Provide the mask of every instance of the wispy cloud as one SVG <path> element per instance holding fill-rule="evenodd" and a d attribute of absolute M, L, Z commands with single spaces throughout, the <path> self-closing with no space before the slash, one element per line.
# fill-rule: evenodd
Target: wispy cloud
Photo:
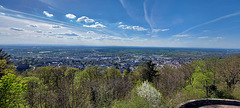
<path fill-rule="evenodd" d="M 93 31 L 87 31 L 87 34 L 95 34 L 95 32 Z"/>
<path fill-rule="evenodd" d="M 42 33 L 42 31 L 40 30 L 34 32 L 38 33 Z"/>
<path fill-rule="evenodd" d="M 100 22 L 95 22 L 95 24 L 89 25 L 83 25 L 83 27 L 94 28 L 102 28 L 107 27 L 105 25 L 98 23 Z"/>
<path fill-rule="evenodd" d="M 86 24 L 82 27 L 79 25 L 76 26 L 62 22 L 52 21 L 55 19 L 52 19 L 44 17 L 40 17 L 29 14 L 23 13 L 16 11 L 8 10 L 12 12 L 7 13 L 7 16 L 0 15 L 0 23 L 1 21 L 0 28 L 1 36 L 0 43 L 3 44 L 13 44 L 11 43 L 20 44 L 63 44 L 70 45 L 68 44 L 75 45 L 122 45 L 124 42 L 124 45 L 128 45 L 127 41 L 133 39 L 130 37 L 123 38 L 121 34 L 108 30 L 108 28 L 104 29 L 89 29 L 92 28 L 102 28 L 106 27 L 106 26 L 98 22 L 93 23 L 95 24 Z M 22 15 L 21 18 L 15 16 L 19 14 L 19 15 Z M 131 42 L 132 46 L 137 44 Z M 10 26 L 8 22 L 12 22 Z M 19 41 L 19 39 L 23 39 L 23 41 Z M 36 24 L 37 28 L 34 28 Z M 135 30 L 138 27 L 134 27 Z M 19 29 L 18 32 L 17 31 L 16 33 L 17 29 Z M 25 30 L 21 32 L 20 33 L 21 30 Z M 2 41 L 4 40 L 9 40 L 7 41 Z M 88 28 L 84 28 L 85 27 L 90 27 Z M 9 28 L 14 28 L 12 29 Z"/>
<path fill-rule="evenodd" d="M 191 35 L 182 34 L 184 35 L 173 35 L 173 37 L 189 37 Z"/>
<path fill-rule="evenodd" d="M 141 31 L 145 31 L 148 30 L 144 28 L 139 26 L 132 26 L 133 31 L 134 30 Z"/>
<path fill-rule="evenodd" d="M 84 21 L 87 23 L 93 23 L 95 21 L 92 19 L 85 19 Z"/>
<path fill-rule="evenodd" d="M 191 27 L 179 34 L 183 34 L 189 31 L 202 26 L 212 23 L 222 20 L 228 18 L 235 16 L 240 15 L 240 12 L 237 12 L 223 16 L 217 18 L 204 23 Z"/>
<path fill-rule="evenodd" d="M 65 15 L 65 16 L 70 19 L 75 19 L 77 17 L 73 14 L 69 14 L 71 13 Z"/>
<path fill-rule="evenodd" d="M 198 37 L 198 39 L 206 39 L 210 37 L 208 37 Z"/>
<path fill-rule="evenodd" d="M 125 0 L 120 0 L 120 2 L 125 9 L 126 7 L 124 1 Z"/>
<path fill-rule="evenodd" d="M 1 12 L 0 14 L 3 15 L 7 15 L 5 13 Z"/>
<path fill-rule="evenodd" d="M 56 38 L 65 38 L 63 36 L 59 36 Z"/>
<path fill-rule="evenodd" d="M 152 29 L 152 32 L 156 33 L 160 31 L 160 29 Z"/>
<path fill-rule="evenodd" d="M 25 31 L 23 29 L 17 28 L 10 28 L 10 30 L 19 31 Z"/>
<path fill-rule="evenodd" d="M 30 27 L 34 27 L 34 28 L 38 26 L 36 25 L 29 25 Z"/>
<path fill-rule="evenodd" d="M 211 40 L 208 41 L 216 41 L 224 39 L 224 37 L 216 37 Z"/>
<path fill-rule="evenodd" d="M 58 35 L 71 36 L 78 36 L 78 34 L 74 33 L 61 33 L 63 34 L 58 34 Z"/>
<path fill-rule="evenodd" d="M 161 29 L 161 31 L 168 31 L 170 29 Z"/>
<path fill-rule="evenodd" d="M 57 20 L 44 17 L 38 16 L 39 15 L 30 14 L 18 11 L 12 10 L 7 8 L 1 7 L 7 14 L 8 12 L 8 15 L 12 17 L 20 16 L 24 17 L 22 16 L 28 16 L 29 21 L 30 19 L 33 20 L 37 20 L 33 18 L 42 19 L 38 21 L 44 22 L 46 22 L 42 20 L 51 21 L 51 23 L 58 23 L 66 25 L 70 25 L 68 23 L 61 21 Z M 43 13 L 45 16 L 44 12 L 43 10 Z M 53 17 L 53 14 L 49 14 L 52 15 Z M 48 13 L 47 10 L 46 12 Z M 13 13 L 15 14 L 12 14 Z"/>
<path fill-rule="evenodd" d="M 43 11 L 43 14 L 47 16 L 48 17 L 53 17 L 53 14 L 48 13 L 47 11 Z"/>
<path fill-rule="evenodd" d="M 76 22 L 80 22 L 86 20 L 84 19 L 88 19 L 88 17 L 87 16 L 82 16 L 78 18 Z"/>
<path fill-rule="evenodd" d="M 91 19 L 86 16 L 81 16 L 83 17 L 79 17 L 76 22 L 80 22 L 84 21 L 86 23 L 94 23 L 96 21 L 92 19 Z"/>
<path fill-rule="evenodd" d="M 148 15 L 147 6 L 147 0 L 145 0 L 144 4 L 143 2 L 144 12 L 144 16 L 146 21 L 149 25 L 151 28 L 152 30 L 153 28 L 153 27 L 150 19 Z"/>
<path fill-rule="evenodd" d="M 61 26 L 57 25 L 53 25 L 52 28 L 61 28 Z"/>
<path fill-rule="evenodd" d="M 170 29 L 152 29 L 152 32 L 156 33 L 160 31 L 165 32 L 163 31 L 168 31 Z"/>
<path fill-rule="evenodd" d="M 210 32 L 210 30 L 204 30 L 201 32 L 206 32 L 204 33 L 209 32 Z"/>
<path fill-rule="evenodd" d="M 147 29 L 143 27 L 138 26 L 134 26 L 122 25 L 117 26 L 122 29 L 134 30 L 139 31 L 146 31 Z"/>

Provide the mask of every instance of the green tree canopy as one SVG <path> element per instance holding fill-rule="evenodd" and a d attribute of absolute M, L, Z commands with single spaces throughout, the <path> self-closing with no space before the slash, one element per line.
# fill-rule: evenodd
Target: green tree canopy
<path fill-rule="evenodd" d="M 1 108 L 16 107 L 20 107 L 22 104 L 23 100 L 21 94 L 25 92 L 26 86 L 21 78 L 15 76 L 14 74 L 10 73 L 6 73 L 6 75 L 4 75 L 0 81 L 0 106 Z"/>
<path fill-rule="evenodd" d="M 4 49 L 0 49 L 0 60 L 6 60 L 6 61 L 7 64 L 11 64 L 13 62 L 9 59 L 12 59 L 10 58 L 11 56 L 7 54 L 9 53 L 6 53 L 2 50 Z"/>

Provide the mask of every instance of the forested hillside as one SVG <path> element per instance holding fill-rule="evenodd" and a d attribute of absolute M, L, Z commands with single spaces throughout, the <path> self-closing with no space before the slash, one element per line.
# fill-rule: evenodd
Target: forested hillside
<path fill-rule="evenodd" d="M 11 107 L 31 107 L 38 108 L 42 107 L 49 108 L 47 107 L 62 108 L 84 108 L 103 107 L 124 108 L 129 107 L 133 108 L 144 107 L 149 108 L 170 107 L 174 107 L 180 103 L 191 99 L 208 98 L 217 98 L 240 99 L 240 85 L 239 81 L 240 73 L 240 57 L 236 56 L 232 56 L 224 58 L 212 57 L 205 60 L 194 61 L 189 64 L 185 64 L 178 68 L 172 67 L 167 65 L 161 68 L 155 68 L 155 65 L 150 61 L 141 66 L 137 67 L 134 71 L 126 70 L 122 73 L 114 67 L 106 68 L 102 68 L 98 66 L 88 67 L 82 70 L 65 66 L 61 66 L 60 68 L 52 67 L 41 67 L 34 70 L 28 70 L 21 73 L 17 72 L 15 67 L 9 62 L 7 58 L 2 57 L 0 61 L 0 108 Z"/>

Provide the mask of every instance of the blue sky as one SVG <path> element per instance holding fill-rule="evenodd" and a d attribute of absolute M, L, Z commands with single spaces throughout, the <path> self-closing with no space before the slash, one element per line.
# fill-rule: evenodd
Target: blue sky
<path fill-rule="evenodd" d="M 37 44 L 60 45 L 83 45 L 106 46 L 136 46 L 159 47 L 190 47 L 213 48 L 240 48 L 240 1 L 238 0 L 0 0 L 0 44 Z"/>

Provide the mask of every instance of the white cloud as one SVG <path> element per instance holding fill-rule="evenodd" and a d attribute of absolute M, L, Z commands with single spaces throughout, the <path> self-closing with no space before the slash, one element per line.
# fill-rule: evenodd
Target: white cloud
<path fill-rule="evenodd" d="M 0 15 L 0 28 L 1 36 L 0 43 L 3 44 L 51 44 L 74 45 L 101 45 L 106 46 L 110 45 L 110 46 L 114 45 L 119 46 L 145 46 L 178 47 L 184 47 L 191 46 L 184 40 L 180 40 L 177 38 L 173 38 L 177 40 L 162 39 L 159 35 L 159 38 L 147 38 L 150 40 L 145 40 L 141 37 L 142 35 L 135 34 L 133 35 L 129 34 L 125 32 L 118 33 L 116 30 L 116 32 L 105 29 L 97 29 L 93 30 L 91 29 L 78 26 L 79 27 L 68 25 L 63 25 L 66 23 L 63 23 L 51 20 L 52 21 L 46 20 L 42 17 L 38 19 L 29 17 L 26 18 L 27 14 L 23 14 L 14 12 L 17 14 L 8 15 L 12 13 L 7 13 L 6 12 L 7 16 Z M 20 28 L 24 30 L 19 32 L 9 29 L 13 27 L 16 28 Z M 15 17 L 13 16 L 18 14 L 23 15 L 23 18 Z M 59 29 L 52 29 L 53 25 L 60 25 L 55 27 Z M 36 29 L 28 25 L 37 25 Z M 94 35 L 87 31 L 95 31 Z M 211 47 L 202 43 L 198 46 L 204 45 L 207 47 Z M 34 32 L 41 29 L 42 33 Z M 73 36 L 75 32 L 79 36 Z M 117 21 L 116 25 L 119 26 Z M 91 24 L 84 24 L 87 25 L 93 25 Z M 50 19 L 45 17 L 44 14 L 45 19 Z M 72 38 L 69 40 L 66 38 Z M 132 35 L 128 37 L 127 35 Z M 222 40 L 226 38 L 225 36 Z M 220 39 L 220 35 L 218 38 Z M 217 37 L 213 37 L 213 39 Z M 61 28 L 58 27 L 61 26 Z M 131 28 L 132 27 L 126 27 Z M 64 16 L 65 18 L 65 13 Z"/>
<path fill-rule="evenodd" d="M 118 27 L 123 29 L 127 29 L 127 25 L 119 25 Z"/>
<path fill-rule="evenodd" d="M 151 29 L 153 30 L 151 31 L 156 33 L 160 31 L 165 32 L 163 31 L 168 31 L 170 29 Z"/>
<path fill-rule="evenodd" d="M 161 29 L 161 31 L 168 31 L 170 29 Z"/>
<path fill-rule="evenodd" d="M 79 17 L 76 22 L 80 22 L 84 21 L 86 23 L 94 23 L 95 21 L 94 20 L 89 18 L 86 16 L 81 16 L 83 17 Z"/>
<path fill-rule="evenodd" d="M 77 17 L 73 14 L 69 14 L 71 13 L 65 15 L 65 16 L 70 19 L 75 19 Z"/>
<path fill-rule="evenodd" d="M 151 29 L 153 30 L 151 31 L 156 33 L 160 31 L 162 29 Z"/>
<path fill-rule="evenodd" d="M 96 33 L 88 34 L 87 35 L 87 31 L 91 31 L 88 28 L 72 26 L 70 25 L 64 25 L 64 23 L 50 19 L 52 21 L 49 21 L 49 19 L 45 17 L 40 17 L 39 19 L 28 17 L 26 17 L 27 14 L 24 13 L 14 12 L 14 14 L 8 12 L 8 16 L 6 16 L 0 15 L 0 30 L 1 36 L 0 43 L 3 44 L 52 44 L 73 45 L 105 45 L 103 46 L 111 45 L 109 46 L 115 45 L 119 45 L 117 46 L 123 45 L 128 46 L 128 45 L 132 46 L 141 45 L 143 46 L 140 38 L 134 39 L 136 38 L 121 38 L 122 34 L 117 33 L 106 29 L 102 29 L 92 30 Z M 100 23 L 95 23 L 91 24 L 84 24 L 90 27 L 99 27 Z M 16 28 L 20 28 L 25 31 L 20 31 L 18 32 L 14 30 L 11 30 L 12 27 Z M 15 13 L 22 15 L 22 18 L 16 17 L 13 16 L 17 14 Z M 29 26 L 32 25 L 37 25 L 37 27 L 36 28 Z M 41 34 L 38 30 L 42 30 Z M 46 21 L 41 19 L 47 19 Z M 54 28 L 59 28 L 57 29 L 52 29 Z M 11 16 L 9 15 L 12 14 Z M 8 22 L 13 22 L 11 23 Z M 70 38 L 69 40 L 67 39 Z M 18 40 L 23 40 L 21 41 Z"/>
<path fill-rule="evenodd" d="M 124 25 L 120 25 L 117 27 L 124 29 L 134 30 L 141 31 L 145 31 L 148 30 L 144 28 L 139 26 L 132 26 Z"/>
<path fill-rule="evenodd" d="M 1 12 L 2 15 L 7 15 L 5 13 Z"/>
<path fill-rule="evenodd" d="M 191 35 L 183 34 L 181 35 L 172 35 L 175 37 L 189 37 Z"/>
<path fill-rule="evenodd" d="M 198 37 L 198 39 L 207 39 L 209 37 Z"/>
<path fill-rule="evenodd" d="M 83 27 L 94 28 L 103 28 L 107 26 L 103 26 L 105 25 L 98 23 L 100 22 L 95 22 L 95 24 L 89 25 L 83 25 Z"/>
<path fill-rule="evenodd" d="M 80 22 L 86 20 L 84 19 L 88 19 L 88 17 L 86 16 L 81 16 L 83 17 L 79 17 L 77 20 L 77 22 Z"/>
<path fill-rule="evenodd" d="M 43 11 L 43 14 L 47 16 L 48 17 L 53 17 L 53 14 L 48 13 L 47 11 Z"/>
<path fill-rule="evenodd" d="M 95 21 L 92 19 L 85 19 L 84 21 L 87 23 L 93 23 Z"/>
<path fill-rule="evenodd" d="M 125 39 L 120 37 L 107 35 L 103 34 L 105 35 L 98 35 L 93 37 L 92 35 L 91 39 L 98 40 L 121 40 Z"/>
<path fill-rule="evenodd" d="M 117 23 L 120 25 L 124 23 L 122 22 Z"/>
<path fill-rule="evenodd" d="M 132 26 L 133 30 L 142 31 L 148 30 L 144 28 L 139 26 Z"/>

